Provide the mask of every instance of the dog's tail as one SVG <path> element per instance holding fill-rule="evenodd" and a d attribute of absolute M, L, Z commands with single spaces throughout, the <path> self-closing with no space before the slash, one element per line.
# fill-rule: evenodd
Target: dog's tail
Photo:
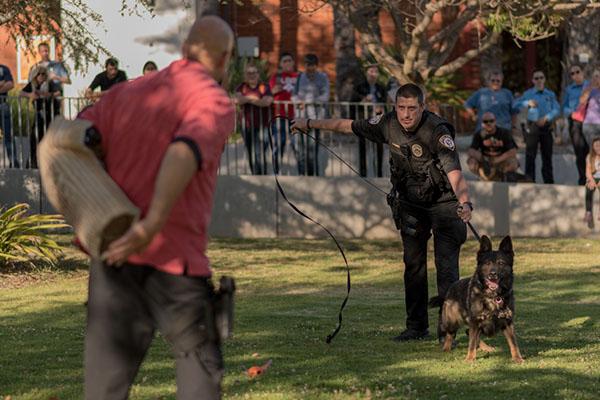
<path fill-rule="evenodd" d="M 428 303 L 429 307 L 430 308 L 441 308 L 444 302 L 444 298 L 440 296 L 435 296 L 431 298 L 430 299 Z"/>

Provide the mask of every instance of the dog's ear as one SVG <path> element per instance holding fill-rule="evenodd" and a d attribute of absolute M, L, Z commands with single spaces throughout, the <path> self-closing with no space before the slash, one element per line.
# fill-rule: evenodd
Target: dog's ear
<path fill-rule="evenodd" d="M 501 242 L 499 246 L 499 250 L 506 253 L 513 255 L 514 255 L 513 246 L 512 241 L 510 236 L 506 236 Z"/>
<path fill-rule="evenodd" d="M 485 235 L 481 236 L 479 253 L 481 253 L 488 252 L 492 250 L 492 244 L 490 238 Z"/>

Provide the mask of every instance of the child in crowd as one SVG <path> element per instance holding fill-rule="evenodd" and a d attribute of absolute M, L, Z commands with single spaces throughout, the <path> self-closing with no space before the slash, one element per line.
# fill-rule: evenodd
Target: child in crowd
<path fill-rule="evenodd" d="M 594 227 L 592 211 L 593 199 L 593 194 L 596 188 L 600 189 L 600 137 L 595 137 L 592 141 L 589 154 L 586 161 L 586 178 L 587 176 L 585 203 L 586 209 L 584 220 L 590 229 Z M 600 209 L 599 211 L 598 219 L 600 220 Z"/>

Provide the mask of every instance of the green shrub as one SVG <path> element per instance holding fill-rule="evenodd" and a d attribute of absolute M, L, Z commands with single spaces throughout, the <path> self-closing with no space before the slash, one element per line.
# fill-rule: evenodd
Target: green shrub
<path fill-rule="evenodd" d="M 18 97 L 20 90 L 16 88 L 9 92 L 8 102 L 10 106 L 12 123 L 12 137 L 23 136 L 28 136 L 31 132 L 35 123 L 35 110 L 32 102 L 28 98 Z"/>
<path fill-rule="evenodd" d="M 27 215 L 30 206 L 21 203 L 7 209 L 0 207 L 0 266 L 15 263 L 24 262 L 35 266 L 34 261 L 40 261 L 54 266 L 58 257 L 64 249 L 48 236 L 47 231 L 62 228 L 69 227 L 59 215 L 45 215 L 35 214 Z"/>

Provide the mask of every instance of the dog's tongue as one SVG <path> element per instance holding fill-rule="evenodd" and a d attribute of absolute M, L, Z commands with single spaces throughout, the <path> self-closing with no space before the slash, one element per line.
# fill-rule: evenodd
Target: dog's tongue
<path fill-rule="evenodd" d="M 486 279 L 486 284 L 490 290 L 496 290 L 498 288 L 498 284 L 495 282 L 488 279 Z"/>

